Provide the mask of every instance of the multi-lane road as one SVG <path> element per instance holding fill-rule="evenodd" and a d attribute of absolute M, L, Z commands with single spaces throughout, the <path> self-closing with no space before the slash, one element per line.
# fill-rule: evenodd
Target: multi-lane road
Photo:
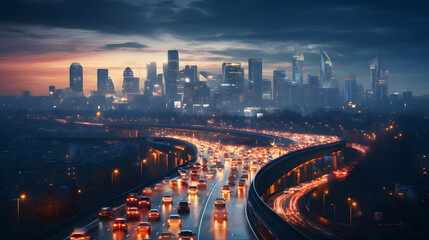
<path fill-rule="evenodd" d="M 293 134 L 278 132 L 264 132 L 264 133 L 294 140 L 295 144 L 287 149 L 279 148 L 275 146 L 257 147 L 251 148 L 247 146 L 228 146 L 222 145 L 218 142 L 208 142 L 197 139 L 180 136 L 167 136 L 176 137 L 195 144 L 199 150 L 199 161 L 202 165 L 205 157 L 216 172 L 213 178 L 206 177 L 207 172 L 199 169 L 200 179 L 205 179 L 207 184 L 205 189 L 199 188 L 198 194 L 188 194 L 188 187 L 180 185 L 176 188 L 172 188 L 169 183 L 163 183 L 163 190 L 155 191 L 149 196 L 152 203 L 151 209 L 159 209 L 161 217 L 159 221 L 148 221 L 148 209 L 140 209 L 140 219 L 127 221 L 127 231 L 113 231 L 113 220 L 101 220 L 96 216 L 85 218 L 75 226 L 82 229 L 93 239 L 158 239 L 163 232 L 172 232 L 176 240 L 181 230 L 190 230 L 195 234 L 193 239 L 254 239 L 253 233 L 248 226 L 245 214 L 246 198 L 246 189 L 237 190 L 237 184 L 246 165 L 249 177 L 245 178 L 248 187 L 256 172 L 266 163 L 288 152 L 320 144 L 336 141 L 336 137 L 299 134 Z M 180 214 L 182 221 L 182 226 L 172 224 L 168 226 L 167 221 L 170 215 L 178 213 L 177 209 L 179 201 L 188 201 L 190 205 L 190 214 Z M 224 222 L 214 222 L 215 198 L 223 197 L 226 201 L 226 211 L 229 218 Z M 241 160 L 243 164 L 237 164 L 237 177 L 235 185 L 231 185 L 231 193 L 222 193 L 222 186 L 227 185 L 232 165 L 235 160 Z M 124 199 L 123 205 L 111 206 L 114 210 L 114 218 L 126 218 L 127 206 Z M 143 232 L 136 230 L 139 222 L 149 222 L 151 226 L 151 232 Z M 163 195 L 171 195 L 173 199 L 173 204 L 162 204 Z M 53 239 L 70 239 L 69 233 L 60 237 L 58 233 Z M 216 161 L 221 162 L 225 168 L 214 168 Z M 187 186 L 197 185 L 197 183 L 188 179 Z M 251 171 L 251 166 L 256 167 L 255 171 Z M 226 152 L 229 158 L 223 158 Z M 142 190 L 137 194 L 142 195 Z"/>

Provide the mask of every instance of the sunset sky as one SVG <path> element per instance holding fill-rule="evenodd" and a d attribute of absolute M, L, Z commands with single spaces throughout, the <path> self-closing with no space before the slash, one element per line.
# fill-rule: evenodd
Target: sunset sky
<path fill-rule="evenodd" d="M 220 73 L 222 61 L 242 61 L 247 76 L 247 58 L 262 58 L 264 62 L 264 78 L 272 80 L 272 69 L 284 69 L 291 77 L 291 60 L 295 43 L 299 43 L 303 48 L 305 59 L 304 73 L 319 74 L 319 49 L 323 48 L 328 52 L 334 65 L 334 73 L 343 86 L 343 79 L 354 73 L 366 89 L 370 86 L 368 63 L 377 54 L 380 47 L 384 46 L 383 63 L 390 72 L 390 92 L 411 89 L 416 95 L 429 94 L 429 70 L 427 66 L 429 58 L 429 16 L 418 1 L 357 1 L 353 3 L 342 1 L 257 1 L 236 0 L 162 1 L 118 0 L 114 1 L 92 0 L 5 0 L 0 3 L 0 95 L 19 95 L 24 90 L 30 90 L 33 95 L 48 95 L 48 86 L 54 85 L 58 88 L 68 87 L 68 69 L 72 62 L 80 62 L 84 69 L 84 90 L 86 94 L 96 88 L 96 68 L 107 68 L 118 92 L 121 88 L 123 70 L 128 66 L 132 68 L 135 75 L 142 77 L 141 86 L 146 75 L 145 64 L 155 60 L 161 73 L 163 62 L 167 60 L 167 49 L 179 49 L 180 69 L 186 64 L 198 65 L 199 70 Z"/>

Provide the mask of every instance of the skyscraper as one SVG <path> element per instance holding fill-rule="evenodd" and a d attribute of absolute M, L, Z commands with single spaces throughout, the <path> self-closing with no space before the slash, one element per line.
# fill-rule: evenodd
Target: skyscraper
<path fill-rule="evenodd" d="M 70 67 L 70 89 L 75 93 L 81 95 L 83 94 L 83 69 L 80 63 L 74 62 L 76 63 L 72 63 Z"/>
<path fill-rule="evenodd" d="M 55 95 L 55 86 L 49 86 L 49 96 L 52 97 Z"/>
<path fill-rule="evenodd" d="M 278 104 L 280 100 L 284 94 L 286 82 L 287 80 L 287 76 L 286 71 L 282 70 L 274 70 L 273 73 L 273 84 L 272 88 L 273 98 L 274 103 Z"/>
<path fill-rule="evenodd" d="M 108 69 L 97 69 L 97 90 L 98 94 L 103 95 L 105 94 L 105 89 L 107 85 L 108 81 Z"/>
<path fill-rule="evenodd" d="M 139 78 L 134 77 L 134 75 L 132 69 L 129 67 L 128 67 L 124 70 L 123 75 L 123 79 L 122 92 L 124 95 L 129 94 L 137 94 L 140 92 L 139 89 Z"/>
<path fill-rule="evenodd" d="M 198 70 L 197 65 L 191 65 L 190 72 L 190 81 L 194 83 L 198 82 L 199 80 L 198 74 Z"/>
<path fill-rule="evenodd" d="M 179 58 L 178 51 L 176 50 L 168 50 L 168 60 L 166 72 L 164 72 L 165 84 L 165 94 L 167 98 L 167 101 L 171 104 L 172 101 L 177 100 L 177 77 L 179 69 Z"/>
<path fill-rule="evenodd" d="M 372 90 L 374 94 L 375 100 L 378 103 L 387 103 L 389 94 L 388 91 L 388 82 L 389 74 L 388 70 L 384 69 L 382 65 L 382 50 L 384 49 L 380 49 L 379 54 L 372 61 L 370 65 L 370 78 L 372 86 Z"/>
<path fill-rule="evenodd" d="M 329 56 L 328 55 L 325 50 L 320 49 L 320 54 L 321 58 L 320 63 L 320 80 L 322 88 L 333 88 L 337 87 L 336 79 L 334 78 L 333 73 L 332 67 L 332 63 Z"/>
<path fill-rule="evenodd" d="M 303 84 L 304 68 L 304 56 L 298 44 L 296 44 L 294 53 L 293 54 L 292 71 L 293 69 L 293 81 L 299 84 Z"/>
<path fill-rule="evenodd" d="M 346 103 L 352 103 L 356 104 L 357 103 L 358 91 L 357 84 L 357 80 L 356 75 L 352 74 L 350 77 L 345 79 L 345 82 L 344 95 Z"/>
<path fill-rule="evenodd" d="M 249 86 L 249 90 L 253 90 L 257 99 L 258 100 L 262 99 L 262 86 L 263 82 L 262 65 L 262 59 L 252 58 L 254 59 L 248 59 L 248 68 Z"/>
<path fill-rule="evenodd" d="M 155 86 L 157 81 L 157 69 L 156 62 L 148 62 L 146 65 L 147 75 L 146 80 L 144 86 L 144 94 L 152 96 L 154 91 Z"/>
<path fill-rule="evenodd" d="M 244 84 L 244 70 L 241 66 L 241 63 L 223 63 L 222 66 L 223 78 L 222 76 L 221 90 L 220 90 L 222 97 L 222 106 L 226 106 L 230 104 L 234 104 L 243 102 Z"/>
<path fill-rule="evenodd" d="M 319 78 L 318 76 L 313 76 L 310 74 L 308 74 L 307 81 L 308 81 L 308 85 L 313 88 L 318 88 L 320 87 Z"/>

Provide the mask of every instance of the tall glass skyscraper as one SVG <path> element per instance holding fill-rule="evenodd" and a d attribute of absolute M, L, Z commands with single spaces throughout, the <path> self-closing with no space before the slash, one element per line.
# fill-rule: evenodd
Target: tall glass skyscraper
<path fill-rule="evenodd" d="M 321 58 L 320 63 L 320 80 L 322 88 L 335 88 L 337 84 L 336 85 L 336 80 L 333 75 L 332 63 L 330 59 L 330 58 L 325 50 L 320 49 L 320 54 Z"/>
<path fill-rule="evenodd" d="M 79 94 L 83 94 L 83 69 L 80 63 L 74 62 L 76 63 L 72 63 L 70 67 L 70 89 L 75 93 Z"/>
<path fill-rule="evenodd" d="M 105 93 L 105 89 L 107 85 L 108 81 L 108 69 L 97 69 L 97 90 L 98 94 L 104 95 Z"/>
<path fill-rule="evenodd" d="M 357 80 L 356 75 L 352 74 L 350 77 L 345 79 L 344 95 L 346 103 L 357 103 L 358 90 L 357 85 Z"/>
<path fill-rule="evenodd" d="M 171 103 L 171 101 L 177 100 L 177 77 L 179 70 L 179 59 L 178 50 L 168 50 L 168 60 L 166 72 L 164 72 L 165 84 L 165 92 L 167 99 L 167 101 Z"/>
<path fill-rule="evenodd" d="M 388 84 L 389 74 L 388 70 L 384 69 L 382 65 L 382 50 L 384 49 L 380 49 L 379 54 L 371 61 L 370 66 L 370 78 L 372 86 L 372 90 L 374 93 L 375 100 L 379 103 L 387 103 L 389 94 L 388 91 Z"/>
<path fill-rule="evenodd" d="M 249 90 L 253 90 L 257 99 L 258 100 L 262 99 L 262 87 L 263 83 L 262 64 L 262 59 L 254 58 L 252 59 L 248 59 L 248 68 L 249 86 Z"/>
<path fill-rule="evenodd" d="M 292 71 L 293 69 L 293 81 L 299 84 L 303 84 L 304 72 L 304 56 L 298 44 L 295 46 L 295 50 L 293 54 Z"/>

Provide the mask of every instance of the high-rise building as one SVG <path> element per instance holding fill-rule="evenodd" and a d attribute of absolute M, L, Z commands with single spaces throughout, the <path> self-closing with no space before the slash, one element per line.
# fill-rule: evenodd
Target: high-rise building
<path fill-rule="evenodd" d="M 157 66 L 156 62 L 149 62 L 146 64 L 147 74 L 146 81 L 151 81 L 149 82 L 156 81 L 157 73 Z"/>
<path fill-rule="evenodd" d="M 372 90 L 374 93 L 375 101 L 380 104 L 386 104 L 388 101 L 388 95 L 389 97 L 388 88 L 388 84 L 389 74 L 388 70 L 384 69 L 382 65 L 382 50 L 384 49 L 380 49 L 379 54 L 372 61 L 370 65 L 370 78 L 372 86 Z"/>
<path fill-rule="evenodd" d="M 299 84 L 303 84 L 304 72 L 304 56 L 298 44 L 295 46 L 295 50 L 293 54 L 292 68 L 293 72 L 293 82 L 295 82 Z"/>
<path fill-rule="evenodd" d="M 144 94 L 147 95 L 152 96 L 154 91 L 155 86 L 157 79 L 157 69 L 156 62 L 148 62 L 146 65 L 147 75 L 146 80 L 144 86 Z"/>
<path fill-rule="evenodd" d="M 320 49 L 320 54 L 321 58 L 320 63 L 320 81 L 322 88 L 334 88 L 338 87 L 336 81 L 336 80 L 333 75 L 332 63 L 330 58 L 325 50 Z"/>
<path fill-rule="evenodd" d="M 222 66 L 223 78 L 222 76 L 221 91 L 220 89 L 222 104 L 224 106 L 230 106 L 230 104 L 243 103 L 244 83 L 244 70 L 241 66 L 241 63 L 223 63 Z"/>
<path fill-rule="evenodd" d="M 105 94 L 105 89 L 108 83 L 108 69 L 97 69 L 97 90 L 98 94 L 103 95 Z"/>
<path fill-rule="evenodd" d="M 70 67 L 70 89 L 71 89 L 73 93 L 81 95 L 83 94 L 83 69 L 80 63 L 74 62 L 76 63 L 72 63 Z"/>
<path fill-rule="evenodd" d="M 262 59 L 254 58 L 252 59 L 248 59 L 248 70 L 249 86 L 249 90 L 254 92 L 257 99 L 258 100 L 262 99 L 262 91 L 263 85 L 262 87 L 263 82 L 262 65 Z"/>
<path fill-rule="evenodd" d="M 356 75 L 352 74 L 350 77 L 345 79 L 344 96 L 346 103 L 352 103 L 356 104 L 357 102 L 358 95 L 357 80 Z"/>
<path fill-rule="evenodd" d="M 320 87 L 319 78 L 318 76 L 314 76 L 310 74 L 308 74 L 307 81 L 308 81 L 308 85 L 313 88 L 318 88 Z"/>
<path fill-rule="evenodd" d="M 282 70 L 274 70 L 273 73 L 273 82 L 272 87 L 273 99 L 274 103 L 278 104 L 280 100 L 284 94 L 284 91 L 286 91 L 285 87 L 287 79 L 287 76 L 286 71 Z"/>
<path fill-rule="evenodd" d="M 198 82 L 199 80 L 198 74 L 198 70 L 197 65 L 191 65 L 190 72 L 190 81 L 194 83 Z"/>
<path fill-rule="evenodd" d="M 55 95 L 55 86 L 49 86 L 49 96 L 52 97 Z"/>
<path fill-rule="evenodd" d="M 165 72 L 164 71 L 165 85 L 165 93 L 167 100 L 170 104 L 178 98 L 177 93 L 177 77 L 179 70 L 179 58 L 178 51 L 176 50 L 168 50 L 168 59 L 167 68 Z"/>
<path fill-rule="evenodd" d="M 139 87 L 139 78 L 134 77 L 133 71 L 132 71 L 130 67 L 128 67 L 124 70 L 123 75 L 123 79 L 122 92 L 124 95 L 129 94 L 137 94 L 140 92 Z"/>

